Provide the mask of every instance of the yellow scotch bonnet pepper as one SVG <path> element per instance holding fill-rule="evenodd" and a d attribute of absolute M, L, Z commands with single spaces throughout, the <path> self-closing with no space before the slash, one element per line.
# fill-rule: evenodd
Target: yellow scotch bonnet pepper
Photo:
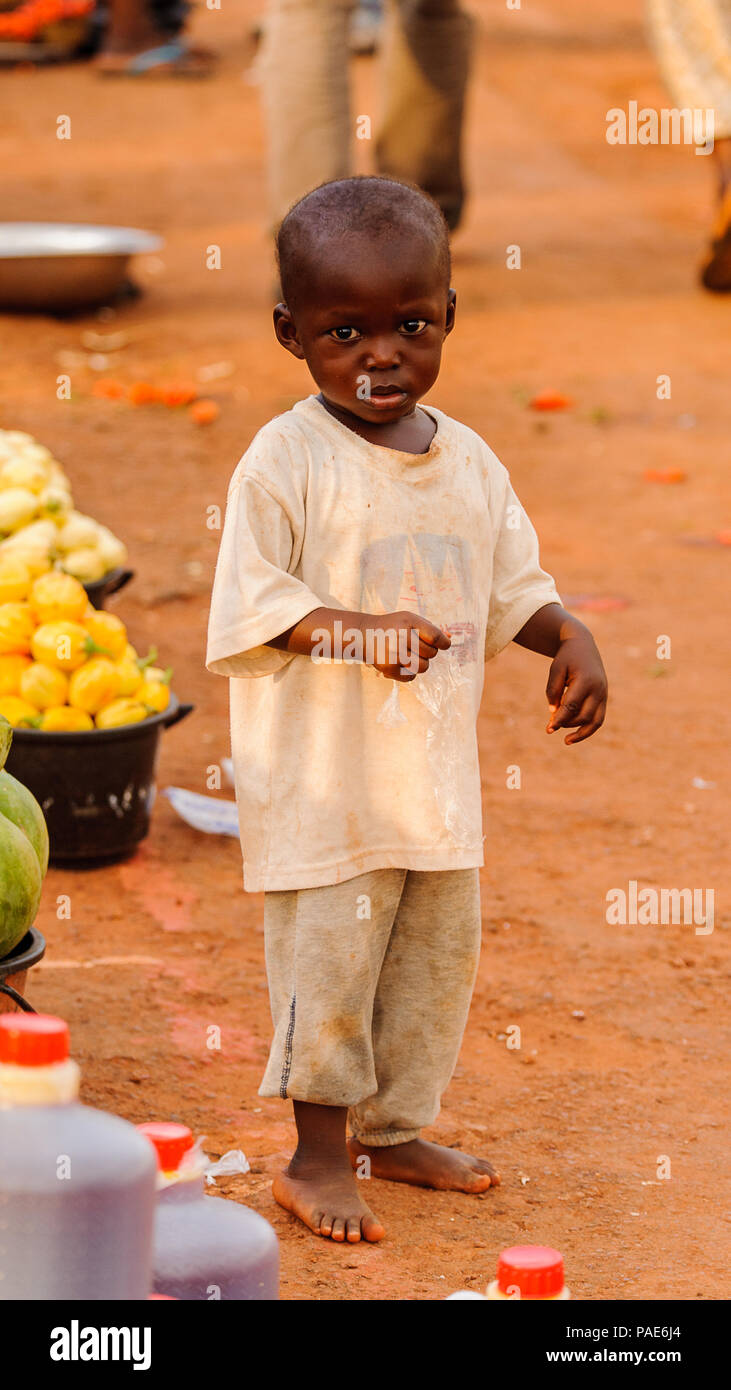
<path fill-rule="evenodd" d="M 30 592 L 29 601 L 38 625 L 64 619 L 81 622 L 88 604 L 88 597 L 82 584 L 71 576 L 58 571 L 51 571 L 35 579 Z"/>
<path fill-rule="evenodd" d="M 96 716 L 96 726 L 103 729 L 112 728 L 143 721 L 148 716 L 148 712 L 144 705 L 132 699 L 117 699 L 101 709 Z"/>
<path fill-rule="evenodd" d="M 68 701 L 71 706 L 81 709 L 90 714 L 96 714 L 105 706 L 109 705 L 119 695 L 121 679 L 118 669 L 108 657 L 98 656 L 92 658 L 72 673 L 69 683 Z"/>
<path fill-rule="evenodd" d="M 64 673 L 56 668 L 41 662 L 33 662 L 21 674 L 19 684 L 20 696 L 38 709 L 42 709 L 65 704 L 68 698 L 69 682 Z"/>
<path fill-rule="evenodd" d="M 33 636 L 34 626 L 33 616 L 29 604 L 22 602 L 9 602 L 0 605 L 0 653 L 15 653 L 28 654 L 31 650 L 31 640 Z"/>
<path fill-rule="evenodd" d="M 76 670 L 93 654 L 99 649 L 85 628 L 76 622 L 67 619 L 43 624 L 33 633 L 30 650 L 36 660 L 69 672 Z"/>
<path fill-rule="evenodd" d="M 49 707 L 42 714 L 39 727 L 44 731 L 51 732 L 71 732 L 88 731 L 94 729 L 94 724 L 90 715 L 84 711 L 67 705 Z"/>

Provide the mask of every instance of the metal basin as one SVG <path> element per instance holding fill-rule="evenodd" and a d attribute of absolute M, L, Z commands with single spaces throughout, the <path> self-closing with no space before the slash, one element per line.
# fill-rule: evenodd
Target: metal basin
<path fill-rule="evenodd" d="M 118 292 L 126 279 L 129 260 L 134 254 L 157 252 L 163 244 L 162 238 L 140 229 L 83 224 L 0 222 L 0 307 L 13 310 L 68 311 L 106 303 Z"/>

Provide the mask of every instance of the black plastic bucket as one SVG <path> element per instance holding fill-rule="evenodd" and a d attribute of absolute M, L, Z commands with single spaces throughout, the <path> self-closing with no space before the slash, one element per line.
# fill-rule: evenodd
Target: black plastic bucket
<path fill-rule="evenodd" d="M 24 992 L 28 970 L 40 960 L 45 953 L 46 945 L 45 939 L 36 928 L 31 928 L 11 952 L 0 959 L 0 1013 L 13 1011 L 15 1006 L 25 1012 L 36 1012 L 24 997 Z"/>
<path fill-rule="evenodd" d="M 134 571 L 120 567 L 110 571 L 99 580 L 86 582 L 83 586 L 93 607 L 101 610 L 104 606 L 104 600 L 109 596 L 127 585 L 134 576 Z"/>
<path fill-rule="evenodd" d="M 151 811 L 155 796 L 155 774 L 161 730 L 182 720 L 194 707 L 171 696 L 169 708 L 138 723 L 107 729 L 73 732 L 48 732 L 16 727 L 5 768 L 31 791 L 43 809 L 49 831 L 51 863 L 79 866 L 127 858 L 148 833 Z"/>

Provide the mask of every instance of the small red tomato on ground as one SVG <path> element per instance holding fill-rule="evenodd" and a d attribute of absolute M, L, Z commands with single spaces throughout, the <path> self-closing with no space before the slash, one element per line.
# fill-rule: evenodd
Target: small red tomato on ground
<path fill-rule="evenodd" d="M 161 388 L 161 397 L 163 404 L 169 407 L 177 407 L 190 404 L 195 401 L 198 395 L 198 390 L 194 384 L 181 382 L 169 384 Z"/>
<path fill-rule="evenodd" d="M 133 383 L 128 390 L 127 397 L 131 404 L 136 405 L 141 405 L 160 402 L 161 394 L 158 388 L 151 383 L 144 381 L 138 381 Z"/>
<path fill-rule="evenodd" d="M 533 397 L 529 403 L 531 409 L 538 411 L 556 411 L 570 408 L 574 403 L 573 399 L 562 393 L 555 391 L 544 391 Z"/>
<path fill-rule="evenodd" d="M 684 470 L 676 468 L 660 469 L 655 469 L 651 468 L 644 471 L 644 481 L 663 484 L 673 484 L 683 482 L 686 478 L 686 474 Z"/>
<path fill-rule="evenodd" d="M 189 413 L 193 421 L 199 425 L 206 425 L 211 423 L 217 419 L 220 413 L 220 409 L 218 405 L 215 401 L 207 399 L 201 399 L 192 404 L 189 409 Z"/>
<path fill-rule="evenodd" d="M 126 393 L 126 387 L 120 382 L 110 378 L 101 378 L 95 382 L 92 388 L 92 395 L 101 398 L 113 400 L 123 398 Z"/>

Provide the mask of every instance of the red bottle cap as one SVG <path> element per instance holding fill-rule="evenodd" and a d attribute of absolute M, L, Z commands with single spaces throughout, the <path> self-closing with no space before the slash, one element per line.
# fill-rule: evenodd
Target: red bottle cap
<path fill-rule="evenodd" d="M 14 1014 L 3 1014 L 0 1018 L 0 1063 L 24 1066 L 42 1066 L 65 1061 L 69 1058 L 70 1040 L 68 1025 L 64 1020 L 51 1015 L 18 1013 Z"/>
<path fill-rule="evenodd" d="M 522 1297 L 547 1298 L 560 1294 L 564 1286 L 564 1269 L 562 1255 L 551 1247 L 529 1246 L 512 1247 L 502 1252 L 498 1261 L 497 1281 L 499 1292 L 509 1295 L 517 1287 Z"/>
<path fill-rule="evenodd" d="M 187 1126 L 172 1122 L 146 1122 L 135 1127 L 148 1138 L 155 1148 L 160 1169 L 166 1172 L 177 1171 L 184 1154 L 193 1147 L 194 1141 L 192 1131 Z"/>

